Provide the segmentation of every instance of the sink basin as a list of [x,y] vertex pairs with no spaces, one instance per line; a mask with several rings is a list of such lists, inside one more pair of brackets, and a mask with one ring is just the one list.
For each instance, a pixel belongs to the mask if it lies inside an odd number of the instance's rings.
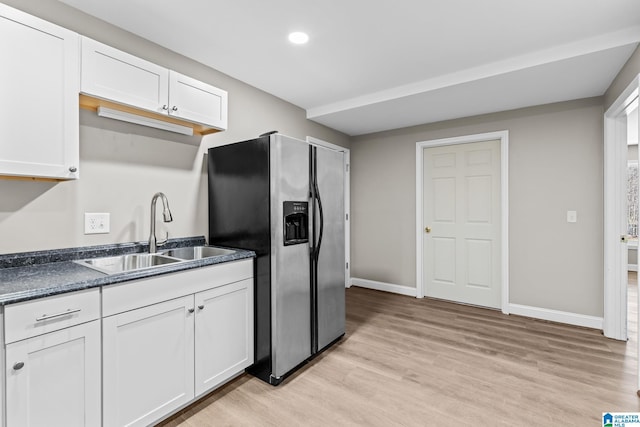
[[153,254],[141,253],[89,259],[74,261],[78,264],[88,267],[107,274],[113,274],[149,268],[192,260],[231,254],[236,250],[205,246],[197,246],[195,247],[189,247],[170,249]]
[[171,249],[160,252],[160,254],[184,260],[191,260],[231,254],[237,251],[233,250],[207,246],[197,246],[195,247],[188,247]]
[[129,254],[124,255],[109,257],[82,260],[75,263],[77,263],[108,274],[114,274],[128,271],[137,270],[170,264],[182,261],[157,254]]

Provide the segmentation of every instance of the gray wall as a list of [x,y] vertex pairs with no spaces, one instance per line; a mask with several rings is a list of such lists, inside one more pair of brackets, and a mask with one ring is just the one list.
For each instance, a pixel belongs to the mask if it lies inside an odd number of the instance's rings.
[[[502,130],[509,130],[510,154],[509,158],[510,236],[510,302],[525,305],[595,316],[603,315],[603,251],[602,247],[603,213],[603,111],[602,98],[591,98],[469,118],[356,137],[352,139],[352,277],[415,287],[415,152],[416,142],[434,139]],[[572,225],[566,221],[566,210],[577,210],[578,222]]]
[[[205,160],[206,149],[212,146],[250,138],[272,129],[301,139],[310,135],[348,148],[350,140],[347,136],[307,120],[303,110],[210,68],[154,44],[53,0],[2,0],[7,4],[105,43],[229,91],[229,127],[227,131],[207,136],[200,140],[98,118],[90,112],[81,111],[80,142],[80,180],[61,183],[0,180],[0,253],[6,253],[97,244],[147,240],[149,231],[149,204],[154,192],[162,191],[167,194],[175,221],[160,227],[160,232],[168,231],[172,237],[207,235],[206,175]],[[106,235],[83,235],[83,212],[111,212],[111,233]]]
[[640,46],[638,46],[616,77],[604,95],[604,106],[605,112],[613,103],[617,98],[638,74],[640,74]]
[[[352,149],[352,276],[415,287],[415,143],[419,141],[500,130],[510,130],[510,261],[511,302],[595,316],[602,316],[602,132],[603,105],[608,106],[640,71],[640,50],[636,50],[604,97],[549,105],[415,127],[352,138],[306,120],[303,110],[221,73],[52,0],[2,0],[8,4],[118,48],[225,89],[229,92],[229,131],[204,137],[198,146],[183,143],[188,139],[163,132],[101,119],[88,112],[81,112],[80,142],[81,180],[58,183],[0,180],[0,253],[140,240],[148,238],[148,207],[152,194],[162,190],[168,195],[175,221],[159,228],[173,236],[207,235],[205,151],[208,147],[251,137],[272,129],[300,138],[311,135]],[[82,234],[83,212],[111,212],[111,234],[85,236]],[[566,223],[566,210],[578,210],[578,223]]]

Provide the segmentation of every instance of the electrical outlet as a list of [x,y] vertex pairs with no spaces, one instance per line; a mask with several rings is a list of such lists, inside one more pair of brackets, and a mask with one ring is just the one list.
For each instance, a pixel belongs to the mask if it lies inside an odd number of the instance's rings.
[[110,232],[110,213],[85,213],[84,230],[84,234],[105,234]]
[[572,223],[576,223],[577,221],[577,211],[567,211],[567,222]]

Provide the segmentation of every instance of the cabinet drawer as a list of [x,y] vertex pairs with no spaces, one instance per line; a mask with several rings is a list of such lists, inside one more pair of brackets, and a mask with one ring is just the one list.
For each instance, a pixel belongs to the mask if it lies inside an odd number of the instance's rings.
[[36,336],[100,318],[100,292],[97,288],[89,290],[59,295],[51,297],[9,305],[5,307],[5,342],[9,343]]

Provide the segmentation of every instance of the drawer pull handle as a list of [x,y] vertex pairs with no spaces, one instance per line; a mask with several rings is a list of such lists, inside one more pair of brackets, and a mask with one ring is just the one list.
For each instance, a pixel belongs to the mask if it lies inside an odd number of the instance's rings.
[[202,310],[206,307],[204,305],[198,305],[198,309]]
[[14,364],[13,367],[14,370],[19,370],[23,368],[24,366],[24,362],[18,362]]
[[190,313],[194,313],[195,309],[193,308],[189,308],[188,311]]
[[81,309],[77,308],[79,309],[69,309],[63,312],[49,315],[45,314],[35,319],[37,321],[43,321],[51,319],[68,315],[75,313],[77,313],[81,311]]

